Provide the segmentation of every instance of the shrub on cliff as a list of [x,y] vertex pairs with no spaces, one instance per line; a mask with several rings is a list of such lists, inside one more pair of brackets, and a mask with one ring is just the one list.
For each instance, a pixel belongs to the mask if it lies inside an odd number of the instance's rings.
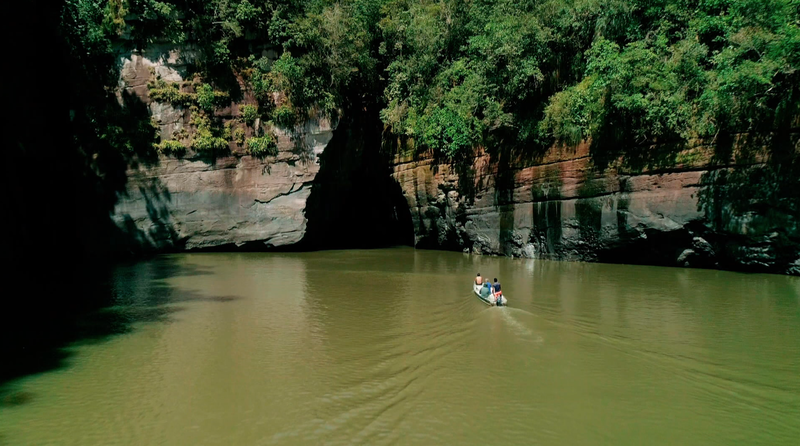
[[229,95],[224,92],[216,90],[210,85],[206,83],[202,83],[196,87],[196,102],[199,107],[206,112],[212,112],[215,108],[224,104],[229,99]]
[[463,116],[453,109],[440,107],[435,109],[429,114],[423,115],[417,122],[417,127],[419,131],[417,139],[418,142],[451,159],[455,159],[468,154],[474,145],[474,129],[478,126],[473,116]]
[[202,153],[215,153],[227,150],[229,146],[228,140],[231,136],[229,127],[223,127],[218,119],[213,119],[206,113],[199,110],[196,106],[192,106],[192,116],[191,123],[196,129],[191,142],[191,148],[196,151]]
[[273,112],[273,122],[279,126],[283,128],[292,128],[297,123],[298,117],[295,110],[291,106],[287,104],[283,104],[275,109]]
[[259,116],[258,107],[254,105],[250,104],[246,104],[240,107],[240,113],[243,121],[248,125],[252,126],[255,121]]
[[150,100],[167,103],[178,106],[188,106],[192,104],[197,100],[197,95],[181,91],[178,84],[174,82],[168,82],[161,79],[152,79],[147,83]]
[[202,131],[196,134],[192,140],[191,145],[192,149],[198,152],[205,153],[222,151],[228,149],[228,142],[224,138],[213,136],[210,132]]
[[246,149],[248,154],[255,156],[275,156],[278,152],[275,138],[269,133],[259,137],[253,137],[246,140]]
[[156,145],[157,150],[162,154],[166,155],[181,156],[185,153],[187,149],[185,145],[181,142],[176,140],[165,140]]
[[245,139],[246,134],[244,129],[240,127],[236,127],[232,132],[232,140],[240,146],[244,145]]
[[644,8],[635,3],[629,5],[637,14],[636,19],[629,18],[634,33],[623,36],[597,36],[585,53],[586,63],[581,83],[566,88],[550,99],[541,127],[542,133],[560,141],[572,143],[576,136],[593,141],[594,154],[620,156],[628,160],[642,159],[647,163],[661,162],[647,145],[743,132],[767,135],[774,130],[788,130],[800,112],[800,11],[790,1],[774,0],[763,2],[748,0],[732,0],[692,5],[674,1],[657,8]]

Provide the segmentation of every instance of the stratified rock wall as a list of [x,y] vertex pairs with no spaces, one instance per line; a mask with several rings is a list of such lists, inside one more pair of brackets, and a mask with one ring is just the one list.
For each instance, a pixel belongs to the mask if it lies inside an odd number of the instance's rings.
[[262,242],[267,247],[285,246],[299,242],[305,234],[306,222],[304,211],[311,184],[319,166],[295,161],[293,166],[291,156],[281,152],[285,159],[268,164],[249,156],[238,157],[232,156],[216,160],[212,166],[203,161],[165,160],[157,167],[131,171],[127,196],[120,200],[115,210],[113,218],[126,234],[132,234],[141,245],[158,249],[179,248],[191,249],[233,244],[240,245],[250,242]]
[[[318,158],[331,138],[334,127],[327,119],[316,119],[290,130],[272,129],[277,136],[278,155],[259,158],[248,155],[243,147],[231,140],[229,151],[213,158],[190,153],[183,157],[161,156],[156,163],[142,164],[129,168],[127,189],[120,197],[111,216],[121,234],[115,242],[117,251],[168,250],[204,248],[255,243],[264,248],[290,246],[302,240],[306,231],[305,206],[311,191],[311,184],[320,169]],[[149,100],[147,82],[155,75],[173,82],[180,82],[185,74],[185,66],[195,57],[191,49],[156,49],[121,57],[120,96],[127,95],[147,104],[163,140],[171,139],[176,132],[190,128],[190,110]],[[225,121],[233,121],[238,115],[239,104],[255,101],[245,92],[244,99],[214,113]]]
[[[156,251],[243,246],[256,249],[297,246],[302,248],[372,246],[413,241],[416,247],[549,259],[726,268],[800,275],[800,235],[797,161],[788,178],[766,178],[757,173],[765,158],[740,157],[744,162],[712,162],[714,147],[687,149],[674,163],[658,169],[626,169],[624,160],[602,169],[595,166],[588,144],[572,148],[553,148],[532,160],[479,152],[472,161],[452,164],[435,160],[432,155],[392,155],[381,135],[381,123],[366,113],[347,117],[339,130],[325,119],[310,120],[294,129],[269,128],[277,137],[278,154],[259,158],[248,155],[241,142],[229,141],[229,150],[211,157],[190,152],[184,157],[162,156],[156,161],[130,167],[126,192],[121,194],[111,216],[119,235],[113,249],[120,252]],[[150,100],[147,82],[156,77],[172,82],[182,82],[197,54],[190,48],[175,49],[164,47],[121,56],[119,98],[121,105],[132,100],[145,104],[163,140],[192,139],[191,110],[182,107]],[[242,85],[243,96],[213,112],[216,118],[236,125],[240,105],[256,102]],[[256,120],[247,136],[266,125]],[[798,135],[791,135],[795,153],[797,159]]]
[[[744,172],[754,166],[732,166],[711,170],[701,160],[658,171],[631,173],[613,169],[596,169],[587,144],[571,149],[553,149],[527,167],[520,168],[484,153],[477,156],[470,169],[433,161],[431,156],[396,156],[392,175],[399,184],[410,207],[418,247],[456,249],[469,252],[549,259],[708,267],[795,274],[800,274],[800,219],[796,213],[773,209],[769,212],[737,212],[726,203],[713,203],[713,194],[708,193],[715,174],[722,170]],[[725,215],[721,222],[711,216],[711,208]],[[704,191],[711,205],[699,201]]]

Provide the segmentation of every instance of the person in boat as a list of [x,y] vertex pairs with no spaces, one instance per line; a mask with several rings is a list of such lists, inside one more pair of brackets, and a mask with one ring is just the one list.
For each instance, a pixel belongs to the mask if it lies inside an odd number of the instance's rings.
[[487,300],[489,299],[492,294],[490,285],[488,282],[484,282],[482,287],[481,288],[480,293],[481,297]]
[[493,296],[495,300],[496,301],[501,299],[502,295],[501,285],[496,277],[493,280]]
[[480,286],[483,285],[483,280],[480,273],[477,273],[475,280],[475,284]]

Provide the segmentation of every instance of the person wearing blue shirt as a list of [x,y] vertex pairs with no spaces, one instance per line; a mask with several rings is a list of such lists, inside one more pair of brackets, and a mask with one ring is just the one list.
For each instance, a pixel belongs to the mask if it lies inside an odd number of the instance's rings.
[[501,285],[496,277],[493,280],[493,296],[495,300],[496,301],[500,300],[502,296]]

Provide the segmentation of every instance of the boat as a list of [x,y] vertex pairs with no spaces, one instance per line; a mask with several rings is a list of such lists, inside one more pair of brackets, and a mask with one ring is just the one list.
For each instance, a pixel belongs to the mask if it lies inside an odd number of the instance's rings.
[[481,285],[478,285],[473,282],[473,290],[476,295],[481,301],[487,305],[492,306],[507,306],[507,299],[503,296],[500,297],[500,302],[496,303],[493,297],[485,298],[481,296],[480,291],[482,287]]

